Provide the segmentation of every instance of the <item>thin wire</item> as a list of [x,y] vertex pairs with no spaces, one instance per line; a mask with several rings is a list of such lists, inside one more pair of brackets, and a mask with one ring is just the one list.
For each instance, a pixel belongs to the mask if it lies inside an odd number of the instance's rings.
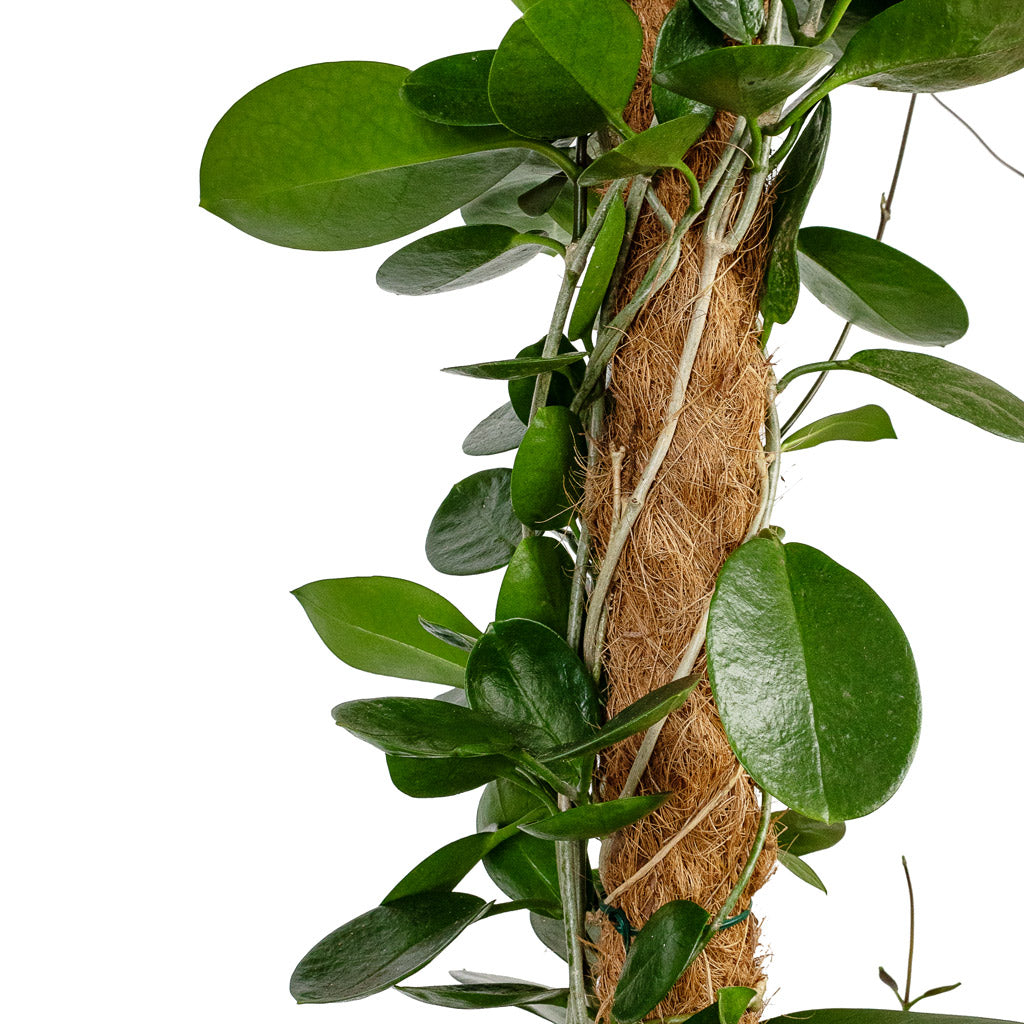
[[1024,179],[1024,172],[997,154],[978,132],[974,128],[974,127],[936,95],[932,93],[932,98],[944,109],[967,129],[994,159],[1008,169]]

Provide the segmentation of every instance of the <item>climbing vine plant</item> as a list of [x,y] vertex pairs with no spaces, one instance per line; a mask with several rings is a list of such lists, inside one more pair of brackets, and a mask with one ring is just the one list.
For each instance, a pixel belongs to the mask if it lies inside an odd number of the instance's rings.
[[[823,375],[839,371],[873,376],[985,431],[1024,442],[1024,402],[993,381],[927,351],[959,340],[969,325],[963,303],[942,277],[882,241],[895,179],[876,236],[801,223],[828,151],[831,91],[855,83],[917,96],[984,83],[1024,67],[1024,17],[1016,0],[678,0],[660,28],[647,78],[655,119],[645,131],[633,129],[623,114],[637,85],[644,43],[643,25],[625,0],[515,0],[521,15],[494,48],[447,56],[414,70],[373,62],[330,62],[289,71],[248,92],[217,123],[202,160],[202,206],[258,239],[297,249],[336,250],[388,243],[461,210],[464,224],[419,237],[385,259],[376,280],[391,293],[423,295],[475,285],[545,254],[564,261],[561,287],[543,339],[505,358],[447,369],[466,377],[507,382],[509,400],[469,432],[462,449],[472,457],[515,451],[511,467],[475,472],[453,486],[428,527],[425,552],[435,569],[455,577],[504,569],[493,622],[482,632],[443,596],[409,580],[381,577],[320,580],[294,592],[326,647],[356,669],[444,686],[437,696],[352,699],[332,710],[337,725],[384,752],[393,785],[411,798],[443,797],[482,788],[476,827],[412,867],[377,906],[318,941],[295,968],[291,992],[301,1003],[354,1001],[395,986],[412,999],[453,1008],[520,1007],[557,1024],[583,1024],[601,1013],[623,1024],[647,1018],[713,938],[749,915],[744,894],[766,842],[777,837],[781,863],[811,884],[821,884],[804,858],[841,840],[845,821],[870,814],[892,796],[907,772],[920,733],[920,688],[907,637],[881,598],[854,573],[771,523],[781,455],[835,440],[867,442],[895,436],[887,413],[875,404],[805,420]],[[706,614],[675,677],[609,717],[602,678],[608,599],[622,555],[672,443],[706,327],[715,279],[748,238],[766,200],[773,206],[760,294],[760,338],[792,319],[802,288],[838,315],[842,335],[828,358],[796,368],[766,388],[759,504],[744,538],[723,564]],[[635,794],[662,722],[690,700],[702,677],[694,666],[703,647],[716,708],[735,757],[760,791],[760,818],[742,869],[718,908],[669,899],[637,929],[588,863],[588,840],[609,836],[657,811],[672,793]],[[683,238],[698,235],[702,262],[661,432],[630,489],[617,495],[606,542],[597,549],[580,508],[602,433],[611,360],[638,315],[678,269]],[[528,914],[539,939],[568,963],[565,989],[459,971],[448,986],[400,985],[477,921],[507,912]],[[588,914],[603,914],[619,930],[628,953],[609,1005],[599,1008],[588,946]],[[639,733],[645,736],[625,789],[614,799],[601,799],[593,780],[603,752]],[[733,1024],[761,1007],[758,991],[729,985],[689,1019],[705,1024]],[[664,240],[645,274],[627,287],[624,270],[643,211],[661,223]],[[818,1024],[888,1023],[912,1004],[908,986],[899,1010],[818,1010],[799,1015]],[[699,178],[686,158],[714,124],[729,136],[715,164]],[[686,183],[690,202],[677,218],[661,203],[652,180],[669,171]],[[458,888],[480,861],[509,901],[488,902]],[[881,345],[843,355],[852,326],[878,337]],[[776,399],[817,376],[781,424]]]

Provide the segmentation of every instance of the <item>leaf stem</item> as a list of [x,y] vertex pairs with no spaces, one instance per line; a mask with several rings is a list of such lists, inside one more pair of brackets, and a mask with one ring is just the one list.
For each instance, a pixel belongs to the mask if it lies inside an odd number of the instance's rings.
[[901,859],[907,883],[909,902],[909,940],[907,973],[903,1005],[904,1011],[909,1011],[912,1004],[910,996],[915,943],[915,910],[914,893],[910,874],[906,858],[904,855]]

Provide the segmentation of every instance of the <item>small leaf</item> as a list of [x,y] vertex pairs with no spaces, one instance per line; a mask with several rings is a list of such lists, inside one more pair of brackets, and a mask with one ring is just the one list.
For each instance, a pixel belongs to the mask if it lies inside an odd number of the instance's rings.
[[510,485],[510,494],[512,506],[520,522],[533,529],[546,530],[564,528],[573,521],[576,505],[582,494],[581,448],[583,431],[578,416],[563,406],[548,406],[537,411],[528,427],[515,457]]
[[606,836],[639,820],[654,811],[672,797],[672,793],[661,793],[650,796],[633,797],[580,806],[520,827],[521,831],[541,839],[559,841],[588,839]]
[[388,754],[386,760],[391,781],[400,792],[414,798],[436,798],[450,796],[474,790],[503,775],[513,773],[515,769],[513,763],[501,756],[434,758],[406,757]]
[[798,240],[798,256],[802,282],[818,300],[846,320],[879,336],[906,343],[944,346],[962,337],[968,329],[967,311],[958,295],[941,277],[914,259],[870,237],[834,228],[814,227],[800,230]]
[[900,992],[898,984],[892,976],[880,965],[878,971],[880,980],[886,985],[895,993],[902,1003],[902,996]]
[[846,823],[841,821],[830,825],[807,817],[792,809],[773,814],[772,819],[777,833],[779,846],[793,854],[801,857],[833,847],[846,835]]
[[486,786],[478,803],[476,817],[476,832],[485,832],[503,829],[537,811],[537,817],[543,816],[545,809],[543,804],[535,795],[524,788],[513,778],[499,778]]
[[[554,374],[551,379],[547,402],[548,406],[569,406],[575,395],[575,386],[582,382],[583,372],[582,363],[575,362],[562,372]],[[509,380],[508,391],[511,404],[524,424],[529,422],[535,383],[535,377]],[[537,358],[541,356],[544,344],[543,340],[523,348],[517,355],[517,358]],[[577,351],[564,335],[559,344],[558,355],[571,354]]]
[[734,40],[749,44],[759,34],[765,23],[765,9],[762,0],[693,0],[695,5],[709,21]]
[[798,856],[784,849],[779,849],[778,854],[778,861],[798,878],[823,892],[827,894],[827,889],[815,871],[804,861]]
[[797,1011],[772,1019],[764,1024],[792,1024],[794,1018],[804,1024],[907,1024],[908,1018],[915,1024],[1018,1024],[1020,1023],[1006,1020],[969,1016],[922,1013],[915,1012],[910,1016],[901,1009],[895,1010],[831,1008],[813,1010]]
[[[692,0],[679,0],[663,22],[656,43],[653,55],[652,74],[656,76],[691,58],[721,47],[724,42],[721,33],[701,14]],[[658,122],[662,123],[691,114],[697,114],[711,119],[715,108],[681,96],[655,83],[651,87],[652,100]]]
[[409,581],[388,577],[357,577],[313,582],[293,591],[325,645],[345,663],[362,670],[402,678],[418,679],[449,686],[463,686],[467,654],[428,634],[420,626],[421,615],[442,627],[470,637],[479,636],[479,630],[448,601],[428,588]]
[[952,991],[961,986],[961,982],[941,986],[930,989],[913,999],[910,1003],[908,1008],[911,1007],[921,1000]]
[[821,418],[789,435],[781,444],[781,451],[794,451],[808,449],[829,441],[848,441],[869,442],[884,439],[896,439],[896,434],[886,411],[877,405],[868,405],[859,408]]
[[411,72],[402,85],[400,92],[402,97],[420,116],[443,124],[461,126],[491,126],[500,124],[492,109],[488,97],[488,79],[495,50],[483,50],[445,57],[422,66]]
[[695,956],[709,920],[709,913],[698,905],[688,900],[673,900],[657,909],[633,941],[615,991],[613,1013],[616,1020],[624,1024],[638,1021],[655,1008],[668,993]]
[[438,508],[428,530],[426,545],[427,558],[437,571],[451,575],[470,575],[491,571],[507,564],[522,535],[521,526],[512,508],[510,494],[511,469],[497,468],[478,472],[456,484]]
[[757,995],[756,990],[743,986],[730,986],[721,988],[717,991],[718,1024],[738,1024]]
[[539,622],[560,634],[564,635],[567,625],[573,570],[573,561],[562,544],[550,537],[530,536],[521,542],[508,565],[499,592],[495,614],[497,620],[523,618]]
[[476,637],[466,635],[425,619],[420,615],[419,621],[423,629],[436,638],[448,645],[467,652],[471,651],[476,641]]
[[428,963],[485,913],[489,905],[477,897],[461,893],[429,894],[406,897],[386,906],[378,907],[338,928],[314,946],[301,960],[291,978],[291,993],[298,1003],[327,1003],[357,1000],[387,989],[417,971]]
[[565,1005],[568,995],[568,989],[549,989],[525,983],[492,983],[446,986],[410,987],[397,986],[398,991],[418,1001],[441,1007],[464,1009],[479,1009],[528,1005],[534,1003],[548,1003],[556,1005]]
[[562,192],[569,180],[564,172],[559,172],[520,195],[517,201],[520,208],[527,215],[533,217],[540,217],[548,213]]
[[526,428],[525,424],[521,421],[510,403],[506,403],[484,418],[467,436],[462,443],[463,453],[472,456],[487,456],[517,449]]
[[539,373],[558,372],[585,358],[585,352],[573,351],[550,357],[530,356],[443,368],[443,372],[480,379],[495,380],[514,380],[536,377]]
[[702,135],[712,119],[701,113],[691,113],[662,124],[655,125],[600,156],[580,175],[579,184],[590,186],[617,179],[638,175],[649,176],[663,168],[678,167],[691,147]]
[[624,236],[626,221],[625,204],[617,197],[608,211],[606,218],[599,232],[571,314],[568,330],[569,338],[576,340],[588,336],[604,302],[607,290],[618,259]]

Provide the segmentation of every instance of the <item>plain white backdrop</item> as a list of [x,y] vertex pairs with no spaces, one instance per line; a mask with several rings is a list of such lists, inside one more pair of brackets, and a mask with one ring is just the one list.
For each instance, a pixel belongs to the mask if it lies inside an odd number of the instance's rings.
[[[188,0],[160,7],[122,3],[20,7],[6,17],[6,353],[3,379],[6,684],[2,725],[6,816],[2,1017],[20,1024],[102,1020],[107,1024],[453,1021],[457,1015],[386,994],[367,1004],[295,1008],[286,989],[292,965],[322,935],[372,906],[422,855],[472,829],[474,797],[415,802],[390,789],[382,757],[332,725],[330,706],[350,697],[435,691],[346,669],[323,648],[288,591],[314,578],[371,574],[402,575],[439,589],[483,627],[490,618],[499,577],[440,578],[423,557],[425,526],[451,483],[495,460],[469,460],[458,447],[465,432],[503,399],[502,386],[441,375],[440,366],[508,356],[542,334],[558,281],[556,261],[540,258],[512,276],[466,292],[425,299],[400,299],[375,290],[374,269],[397,244],[348,254],[307,253],[267,247],[197,209],[197,168],[207,133],[228,106],[254,85],[290,67],[333,59],[378,59],[413,67],[441,55],[495,45],[517,12],[510,0],[354,3]],[[868,445],[834,444],[787,458],[776,522],[866,578],[887,600],[911,636],[926,699],[923,739],[908,781],[892,801],[813,862],[831,890],[827,897],[781,872],[756,901],[771,951],[772,1010],[896,1004],[875,978],[879,962],[902,978],[907,917],[899,856],[909,856],[920,906],[916,988],[962,981],[934,1010],[1009,1018],[1018,1015],[1020,792],[1023,447],[983,433],[866,378],[831,379],[815,404],[819,414],[877,401],[889,409],[901,440]],[[1024,181],[999,166],[929,98],[921,99],[887,241],[930,264],[960,290],[973,316],[969,335],[944,353],[1024,395],[1020,237],[1024,223]],[[898,143],[907,97],[848,87],[835,98],[834,145],[808,220],[873,234]],[[525,923],[505,917],[475,927],[420,977],[436,981],[459,966],[560,984],[561,963],[534,942]],[[1016,119],[1024,89],[1020,76],[948,97],[1010,159],[1024,166]],[[806,294],[794,323],[771,338],[780,369],[826,355],[840,326]],[[466,886],[493,892],[479,870]],[[855,334],[849,351],[876,343]]]

